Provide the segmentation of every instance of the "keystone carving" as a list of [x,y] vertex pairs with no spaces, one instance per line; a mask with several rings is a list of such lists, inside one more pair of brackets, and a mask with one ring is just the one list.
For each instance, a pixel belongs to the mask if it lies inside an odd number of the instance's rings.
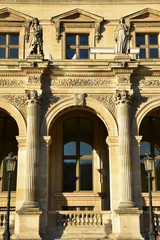
[[75,105],[85,106],[86,104],[86,99],[87,95],[86,94],[76,93],[78,94],[74,94],[75,100]]

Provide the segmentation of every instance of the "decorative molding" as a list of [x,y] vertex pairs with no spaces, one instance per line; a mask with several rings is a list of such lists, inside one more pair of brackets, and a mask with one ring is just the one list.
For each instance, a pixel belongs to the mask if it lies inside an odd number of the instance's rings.
[[75,105],[81,106],[85,106],[86,104],[86,100],[87,94],[83,93],[82,94],[80,93],[76,93],[75,95],[74,93],[75,101]]
[[25,85],[25,80],[10,79],[0,79],[0,87],[6,87],[4,86],[8,87],[12,86],[16,87],[19,86],[24,87]]
[[41,83],[41,77],[39,76],[29,76],[28,79],[28,83],[31,84],[37,84]]
[[65,79],[60,78],[58,79],[52,79],[51,82],[51,86],[65,87],[69,87],[73,86],[72,87],[82,86],[99,87],[114,86],[115,84],[114,80],[108,79],[97,79],[87,78],[89,79],[81,78],[74,78],[76,79],[71,78]]
[[126,84],[130,83],[130,76],[121,75],[117,75],[117,83],[120,84],[118,83],[122,84]]
[[32,91],[27,90],[25,91],[27,99],[27,103],[39,104],[41,102],[42,92],[41,90],[37,91],[38,90],[30,90]]
[[2,95],[1,97],[6,99],[12,103],[18,108],[25,118],[26,118],[27,114],[27,110],[26,105],[27,107],[26,96],[24,95],[13,95],[9,94],[11,95]]
[[115,97],[113,95],[97,94],[87,94],[87,98],[88,97],[95,99],[100,102],[104,104],[111,112],[114,116],[115,112]]
[[129,91],[125,90],[121,90],[123,91],[117,91],[115,96],[116,102],[116,104],[126,103],[131,104],[132,98],[131,92],[130,94]]

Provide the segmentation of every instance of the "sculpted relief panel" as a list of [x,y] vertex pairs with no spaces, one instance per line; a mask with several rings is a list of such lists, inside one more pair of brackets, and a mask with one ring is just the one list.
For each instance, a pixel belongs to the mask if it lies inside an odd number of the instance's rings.
[[21,112],[26,119],[27,113],[27,105],[26,96],[24,95],[2,95],[2,97],[6,99],[10,102],[14,104]]

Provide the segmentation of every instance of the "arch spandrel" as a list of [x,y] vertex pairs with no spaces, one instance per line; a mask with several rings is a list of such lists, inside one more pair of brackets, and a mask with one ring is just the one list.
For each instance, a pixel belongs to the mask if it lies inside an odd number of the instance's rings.
[[15,106],[11,103],[5,99],[1,98],[0,101],[0,108],[3,109],[9,113],[11,117],[13,117],[16,122],[18,126],[19,132],[19,136],[25,136],[26,134],[26,123],[24,118],[20,112],[17,108],[16,106]]
[[142,105],[139,109],[136,115],[135,114],[135,119],[133,120],[132,127],[132,136],[138,136],[139,134],[139,130],[141,123],[143,119],[147,114],[148,113],[155,108],[160,107],[160,98],[154,98],[150,99],[146,102],[142,104]]
[[[116,120],[108,108],[98,101],[94,99],[87,97],[86,100],[83,110],[87,110],[87,109],[93,112],[102,120],[106,127],[109,134],[109,136],[117,136],[118,134],[118,128]],[[71,98],[64,99],[56,103],[47,113],[44,119],[43,120],[41,128],[41,133],[40,131],[41,136],[45,136],[48,135],[50,127],[53,121],[57,116],[59,114],[67,109],[67,108],[78,107],[80,107],[75,104],[75,100],[73,97],[69,97]],[[84,105],[81,105],[81,110],[83,106]]]

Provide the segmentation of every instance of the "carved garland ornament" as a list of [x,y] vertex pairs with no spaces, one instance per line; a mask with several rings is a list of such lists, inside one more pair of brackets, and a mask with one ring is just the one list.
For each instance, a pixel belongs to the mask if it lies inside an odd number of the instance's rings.
[[153,87],[156,86],[160,86],[160,80],[148,80],[144,79],[140,80],[138,79],[134,79],[133,82],[133,86],[139,86],[137,85],[142,86],[150,86],[148,87],[153,86]]

